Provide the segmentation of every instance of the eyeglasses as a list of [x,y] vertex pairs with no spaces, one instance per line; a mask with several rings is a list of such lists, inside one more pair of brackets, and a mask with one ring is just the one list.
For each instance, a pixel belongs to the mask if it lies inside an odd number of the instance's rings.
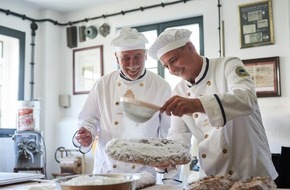
[[182,184],[182,181],[172,178],[163,178],[162,180],[163,184],[175,185],[179,185]]
[[72,138],[72,142],[75,147],[78,148],[81,153],[84,154],[88,153],[91,149],[92,147],[92,143],[91,145],[86,147],[81,145],[76,138],[76,137],[78,133],[78,131],[76,131]]

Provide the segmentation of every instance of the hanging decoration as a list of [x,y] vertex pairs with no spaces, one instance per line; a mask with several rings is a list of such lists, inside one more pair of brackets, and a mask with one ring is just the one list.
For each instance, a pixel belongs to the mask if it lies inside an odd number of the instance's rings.
[[77,27],[75,26],[70,26],[72,27],[68,27],[66,28],[67,36],[67,47],[72,48],[77,47]]
[[83,42],[86,41],[86,37],[85,32],[86,27],[85,26],[81,26],[77,29],[79,29],[79,42]]
[[105,23],[99,27],[99,31],[102,36],[105,37],[110,34],[110,26],[107,24]]
[[85,28],[85,36],[89,38],[89,39],[93,39],[97,36],[98,32],[96,27],[92,25]]

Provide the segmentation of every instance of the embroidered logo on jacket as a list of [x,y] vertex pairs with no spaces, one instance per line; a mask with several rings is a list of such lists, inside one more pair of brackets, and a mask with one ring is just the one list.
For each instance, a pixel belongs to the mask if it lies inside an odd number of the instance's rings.
[[241,66],[238,66],[235,71],[238,76],[242,78],[246,78],[246,77],[250,76],[248,72],[247,73],[246,69]]

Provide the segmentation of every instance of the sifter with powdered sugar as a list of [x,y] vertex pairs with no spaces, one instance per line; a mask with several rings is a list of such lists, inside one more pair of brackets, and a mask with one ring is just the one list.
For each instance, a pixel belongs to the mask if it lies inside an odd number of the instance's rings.
[[124,113],[128,118],[137,123],[143,123],[147,121],[158,111],[159,111],[160,107],[156,105],[143,101],[132,98],[126,97],[121,97],[120,100],[121,106]]

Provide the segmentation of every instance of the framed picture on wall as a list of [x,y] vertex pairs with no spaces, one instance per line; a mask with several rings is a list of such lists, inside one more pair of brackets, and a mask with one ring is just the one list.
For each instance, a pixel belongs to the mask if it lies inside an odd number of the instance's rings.
[[103,47],[101,44],[100,46],[96,46],[78,49],[74,49],[73,52],[73,93],[74,95],[81,94],[88,94],[97,79],[103,76]]
[[258,46],[274,44],[274,33],[273,24],[272,1],[269,0],[265,1],[261,1],[254,3],[240,5],[239,8],[240,31],[240,36],[241,48],[245,48]]
[[247,70],[252,77],[255,84],[257,95],[257,97],[270,97],[281,96],[280,87],[280,72],[279,57],[269,57],[267,58],[252,59],[244,60],[243,61],[247,69]]

